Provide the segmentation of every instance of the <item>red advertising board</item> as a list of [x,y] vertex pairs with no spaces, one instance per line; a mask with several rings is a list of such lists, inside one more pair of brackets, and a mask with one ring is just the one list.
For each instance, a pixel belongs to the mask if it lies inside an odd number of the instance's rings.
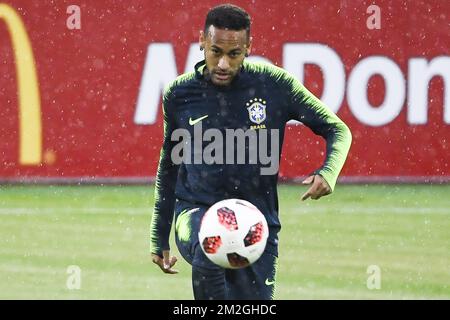
[[[145,1],[141,0],[119,1],[45,1],[7,0],[0,3],[0,181],[60,179],[68,181],[83,179],[146,180],[155,176],[162,136],[161,94],[165,85],[180,73],[191,71],[194,63],[202,57],[197,43],[207,10],[220,1]],[[251,59],[269,61],[284,68],[302,80],[309,89],[324,100],[352,128],[353,144],[346,164],[341,175],[348,180],[450,181],[450,32],[449,27],[450,1],[380,1],[374,6],[371,1],[258,1],[234,1],[248,11],[252,18],[253,49]],[[281,177],[290,179],[306,175],[321,165],[325,150],[325,143],[300,124],[292,124],[287,127],[280,172]]]

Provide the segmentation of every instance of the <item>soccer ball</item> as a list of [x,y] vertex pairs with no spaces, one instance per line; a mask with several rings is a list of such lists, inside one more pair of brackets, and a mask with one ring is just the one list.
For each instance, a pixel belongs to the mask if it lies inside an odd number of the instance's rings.
[[200,229],[198,234],[200,246],[207,257],[214,263],[224,268],[237,269],[246,267],[258,260],[265,248],[268,236],[268,227],[267,222],[264,216],[254,205],[247,201],[238,199],[226,199],[216,203],[207,210],[202,219]]

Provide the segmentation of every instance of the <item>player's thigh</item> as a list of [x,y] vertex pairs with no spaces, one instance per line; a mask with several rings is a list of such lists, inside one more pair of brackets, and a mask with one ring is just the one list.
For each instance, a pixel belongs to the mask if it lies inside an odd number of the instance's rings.
[[203,215],[207,209],[207,207],[195,205],[178,199],[175,204],[175,238],[178,249],[185,260],[191,264],[196,256],[195,252],[198,247],[198,233]]
[[277,265],[277,257],[270,253],[264,252],[262,256],[253,264],[245,268],[233,270],[227,270],[226,275],[228,290],[228,298],[236,300],[247,300],[252,299],[265,300],[269,300],[273,299],[275,288],[275,281]]

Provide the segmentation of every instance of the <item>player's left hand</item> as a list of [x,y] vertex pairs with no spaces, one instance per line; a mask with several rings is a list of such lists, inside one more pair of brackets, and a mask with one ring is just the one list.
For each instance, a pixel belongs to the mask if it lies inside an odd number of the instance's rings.
[[314,175],[310,176],[302,182],[302,184],[307,185],[313,184],[311,186],[301,198],[302,202],[303,201],[309,198],[316,200],[331,193],[331,188],[323,177],[319,175]]

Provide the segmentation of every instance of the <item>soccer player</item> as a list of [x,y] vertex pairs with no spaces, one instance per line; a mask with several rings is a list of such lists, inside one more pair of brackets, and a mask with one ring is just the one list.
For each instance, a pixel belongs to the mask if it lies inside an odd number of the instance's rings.
[[[186,147],[197,145],[204,148],[208,139],[198,136],[199,128],[225,134],[231,130],[245,130],[250,137],[255,132],[258,147],[267,145],[267,139],[271,139],[270,146],[276,145],[275,150],[268,150],[267,155],[280,157],[285,125],[288,120],[296,119],[326,140],[326,157],[322,166],[302,182],[311,186],[300,199],[318,199],[331,193],[347,156],[351,141],[351,133],[344,123],[294,77],[282,69],[272,65],[245,61],[251,50],[250,17],[242,8],[227,4],[212,8],[207,14],[204,30],[200,32],[200,49],[204,51],[204,60],[196,64],[194,71],[180,76],[167,87],[163,95],[164,137],[156,180],[155,205],[151,223],[151,250],[153,262],[159,266],[163,272],[171,274],[178,273],[174,268],[177,258],[170,255],[169,234],[174,220],[176,244],[183,258],[192,265],[192,285],[195,299],[273,299],[278,251],[278,233],[281,227],[278,215],[277,183],[278,169],[264,174],[262,169],[267,162],[232,163],[234,155],[221,161],[221,151],[216,149],[214,161],[199,161],[199,149]],[[203,253],[197,236],[203,214],[212,205],[218,201],[230,198],[244,199],[254,204],[266,217],[269,227],[269,236],[265,251],[259,260],[245,269],[224,269],[212,263]],[[224,149],[243,151],[247,158],[253,146],[243,146],[224,137]],[[179,145],[180,132],[188,133],[186,141]],[[174,159],[183,147],[183,162]],[[263,140],[261,132],[276,132]]]

